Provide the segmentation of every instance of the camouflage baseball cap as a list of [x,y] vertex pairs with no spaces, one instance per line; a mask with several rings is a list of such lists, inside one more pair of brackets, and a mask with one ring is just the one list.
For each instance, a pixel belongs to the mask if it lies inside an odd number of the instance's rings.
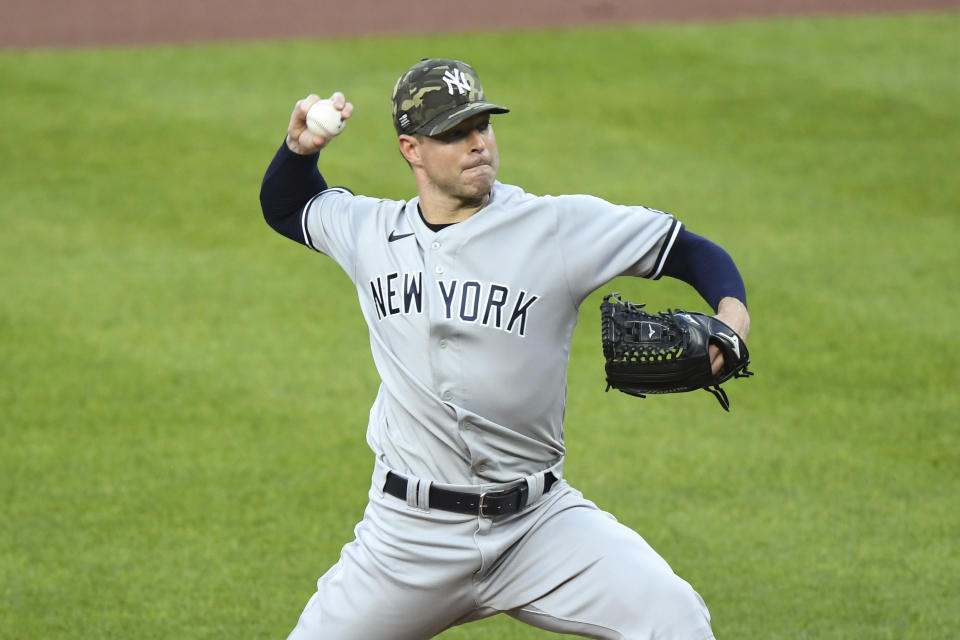
[[403,74],[398,80],[393,90],[392,103],[393,121],[397,134],[418,134],[434,136],[452,128],[469,118],[481,113],[508,113],[508,108],[487,102],[476,71],[470,65],[458,60],[424,58]]

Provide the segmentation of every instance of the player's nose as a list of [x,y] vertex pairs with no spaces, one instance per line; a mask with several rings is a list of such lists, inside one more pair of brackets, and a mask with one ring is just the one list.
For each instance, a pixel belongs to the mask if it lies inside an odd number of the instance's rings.
[[474,129],[468,134],[467,140],[470,152],[486,150],[486,140],[481,131]]

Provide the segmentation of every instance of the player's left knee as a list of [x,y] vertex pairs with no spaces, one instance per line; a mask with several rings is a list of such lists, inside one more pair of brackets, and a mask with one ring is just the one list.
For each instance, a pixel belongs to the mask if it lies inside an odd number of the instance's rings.
[[713,637],[710,624],[710,615],[703,598],[684,580],[673,574],[672,579],[664,581],[656,591],[649,595],[644,610],[651,613],[653,620],[649,621],[654,633],[651,638],[704,639]]
[[652,638],[665,639],[712,638],[709,612],[703,600],[691,585],[671,571],[635,573],[625,580],[625,576],[620,576],[620,588],[611,593],[610,605],[619,611],[613,615],[621,621],[624,638]]

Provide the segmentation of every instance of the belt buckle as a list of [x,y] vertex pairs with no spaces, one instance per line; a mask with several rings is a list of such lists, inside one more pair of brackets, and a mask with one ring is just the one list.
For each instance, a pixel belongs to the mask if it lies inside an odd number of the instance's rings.
[[518,491],[521,495],[517,510],[519,512],[524,506],[524,495],[528,489],[525,483],[507,489],[494,491],[482,491],[480,495],[478,507],[478,514],[481,518],[485,517],[489,518],[498,515],[505,515],[501,513],[489,515],[485,512],[486,502],[487,496],[500,497],[509,495]]
[[484,513],[485,501],[486,497],[489,493],[485,491],[482,491],[479,498],[478,509],[478,514],[480,518],[489,517]]

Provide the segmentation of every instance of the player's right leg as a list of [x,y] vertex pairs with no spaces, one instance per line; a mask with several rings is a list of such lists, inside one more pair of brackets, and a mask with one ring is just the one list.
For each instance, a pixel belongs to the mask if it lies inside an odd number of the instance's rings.
[[471,576],[479,567],[481,560],[472,539],[478,525],[475,517],[435,511],[426,512],[412,508],[402,501],[382,494],[374,487],[363,519],[355,530],[356,538],[342,549],[340,561],[319,580],[317,592],[311,597],[288,640],[367,640],[374,638],[409,640],[432,637],[475,608]]

